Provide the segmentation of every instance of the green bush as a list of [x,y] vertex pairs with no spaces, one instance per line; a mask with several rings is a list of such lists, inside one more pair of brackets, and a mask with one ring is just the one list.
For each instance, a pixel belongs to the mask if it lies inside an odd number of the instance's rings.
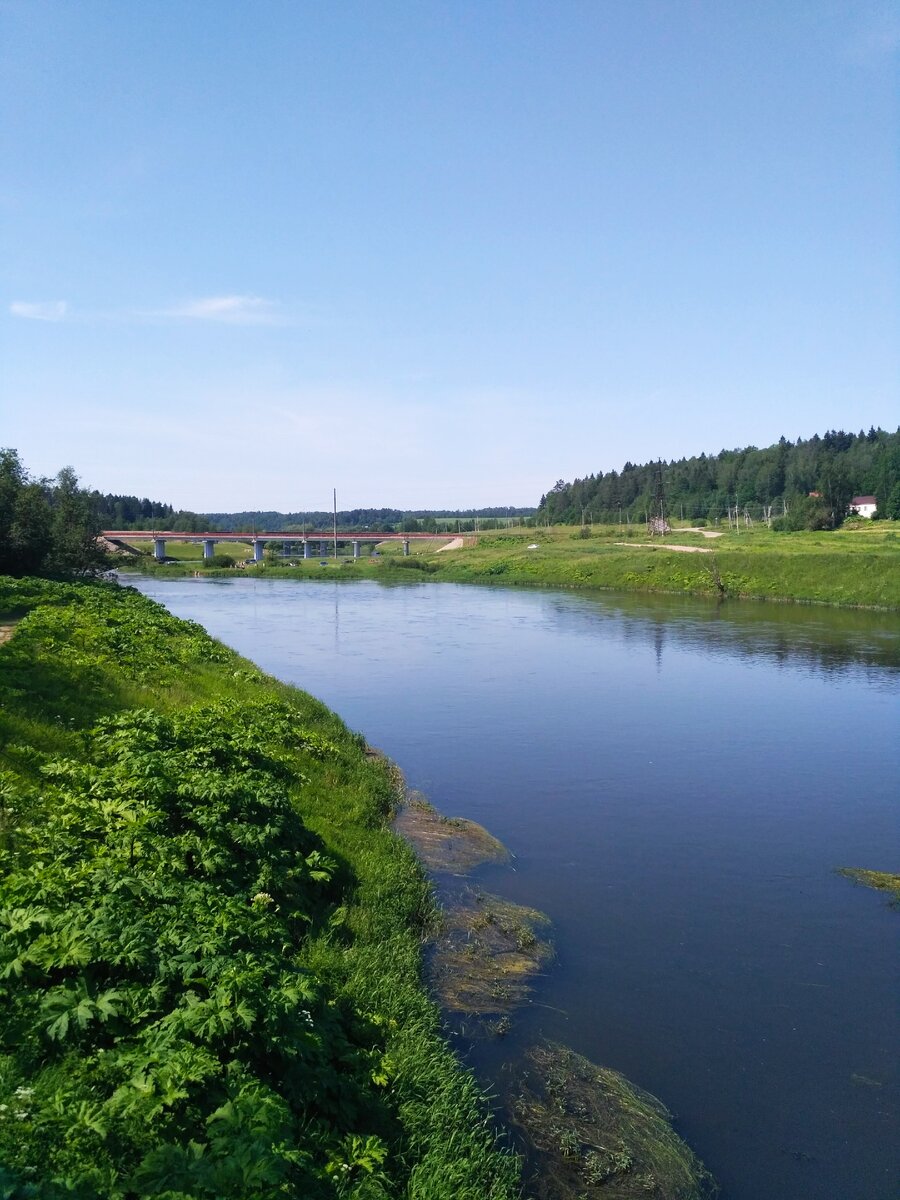
[[425,573],[435,573],[438,569],[438,565],[418,557],[401,557],[399,558],[390,560],[392,566],[405,569],[418,571]]
[[831,515],[821,498],[811,496],[800,498],[792,503],[789,511],[784,515],[772,520],[772,529],[777,532],[815,531],[828,529],[832,527]]

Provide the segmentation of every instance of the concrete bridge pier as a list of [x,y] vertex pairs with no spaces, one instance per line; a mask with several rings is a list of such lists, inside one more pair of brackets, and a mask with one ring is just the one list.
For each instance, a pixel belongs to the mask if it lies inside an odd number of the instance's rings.
[[358,540],[354,540],[352,544],[353,550],[353,559],[360,559],[360,543]]
[[216,542],[212,539],[203,539],[203,556],[204,560],[210,559],[214,556]]
[[308,540],[304,538],[303,543],[303,555],[304,559],[310,559],[310,551],[309,544]]
[[165,539],[161,538],[153,538],[154,556],[157,561],[162,561],[165,559],[166,555],[165,551],[166,545]]
[[259,539],[255,539],[252,544],[253,552],[253,561],[257,563],[263,561],[263,553],[264,545],[263,541]]
[[403,556],[409,556],[410,552],[410,542],[408,539],[404,539],[403,544]]

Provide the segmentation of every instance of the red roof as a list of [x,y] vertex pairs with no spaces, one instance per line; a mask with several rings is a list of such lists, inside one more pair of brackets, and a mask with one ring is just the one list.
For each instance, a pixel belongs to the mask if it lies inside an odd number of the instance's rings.
[[850,506],[855,506],[873,504],[877,504],[877,500],[875,496],[871,495],[865,495],[863,496],[857,496],[852,498],[850,502]]

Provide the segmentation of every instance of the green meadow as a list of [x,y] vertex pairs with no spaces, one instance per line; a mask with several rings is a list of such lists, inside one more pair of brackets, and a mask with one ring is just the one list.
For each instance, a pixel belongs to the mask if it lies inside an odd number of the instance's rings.
[[492,580],[560,587],[601,588],[711,595],[731,599],[747,598],[900,609],[900,524],[893,522],[868,523],[864,526],[819,533],[774,533],[764,526],[725,532],[713,539],[702,532],[678,529],[661,537],[649,538],[641,527],[558,527],[515,534],[478,537],[477,546],[439,555],[437,577],[460,580]]
[[[202,562],[203,558],[202,542],[179,541],[166,539],[166,554],[168,558],[186,562]],[[215,552],[238,562],[252,557],[252,547],[250,543],[224,542],[216,542]],[[152,542],[130,539],[127,543],[144,555],[152,556]]]

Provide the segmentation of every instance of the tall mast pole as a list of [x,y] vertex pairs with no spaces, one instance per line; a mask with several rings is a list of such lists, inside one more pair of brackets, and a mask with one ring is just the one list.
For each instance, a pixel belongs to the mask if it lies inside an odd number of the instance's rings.
[[333,491],[333,531],[334,541],[333,545],[334,549],[334,557],[336,561],[338,556],[337,545],[337,519],[336,496],[336,487]]

